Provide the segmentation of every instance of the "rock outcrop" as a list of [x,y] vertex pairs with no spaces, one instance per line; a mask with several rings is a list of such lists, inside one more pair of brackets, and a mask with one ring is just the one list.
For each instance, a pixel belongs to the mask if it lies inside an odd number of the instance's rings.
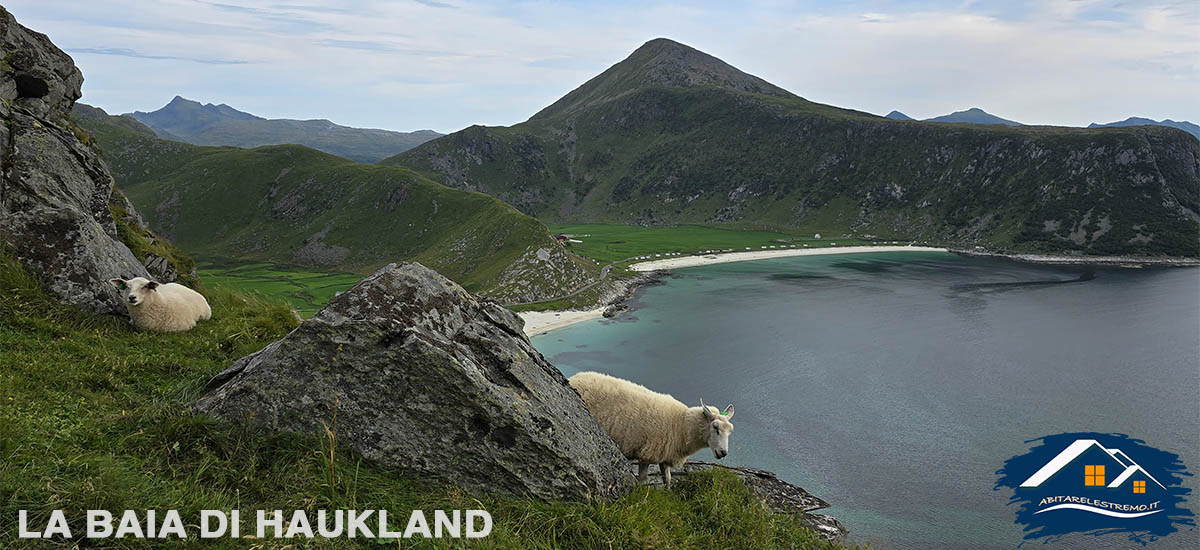
[[[691,473],[715,469],[723,469],[736,475],[765,506],[774,511],[797,516],[805,526],[829,540],[842,543],[849,531],[836,519],[828,515],[811,513],[829,507],[828,503],[801,488],[781,480],[773,472],[747,467],[728,467],[708,462],[698,461],[688,461],[682,468],[671,471],[676,479],[684,478]],[[647,485],[662,485],[662,478],[657,475],[651,475],[647,480]],[[637,466],[634,461],[629,464],[630,473],[636,472]]]
[[265,430],[322,433],[326,425],[336,430],[338,445],[347,445],[368,459],[421,479],[456,485],[473,491],[496,492],[550,499],[572,499],[615,496],[633,483],[618,448],[591,417],[564,377],[529,344],[517,315],[492,302],[479,301],[455,283],[418,264],[391,264],[331,300],[326,307],[283,339],[236,362],[209,382],[210,393],[195,403],[196,410]]
[[0,40],[5,54],[0,66],[0,151],[3,157],[0,179],[0,243],[10,247],[20,261],[47,278],[50,290],[65,301],[93,313],[121,313],[125,309],[107,279],[117,277],[147,276],[147,270],[119,238],[109,206],[114,182],[96,152],[81,140],[88,137],[75,129],[67,115],[81,94],[82,75],[69,56],[54,46],[46,36],[23,27],[0,6]]

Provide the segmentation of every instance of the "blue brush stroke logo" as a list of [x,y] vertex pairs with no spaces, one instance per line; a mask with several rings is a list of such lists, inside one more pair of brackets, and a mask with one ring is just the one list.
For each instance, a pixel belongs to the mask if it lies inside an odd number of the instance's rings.
[[1190,532],[1195,526],[1194,514],[1185,504],[1191,490],[1182,486],[1183,476],[1190,476],[1178,455],[1148,446],[1144,441],[1123,434],[1065,433],[1031,440],[1026,443],[1040,443],[1025,454],[1011,458],[996,472],[999,477],[994,489],[1008,488],[1014,490],[1009,505],[1018,504],[1016,523],[1024,526],[1026,540],[1046,537],[1045,542],[1051,542],[1068,533],[1095,535],[1122,534],[1143,545],[1187,527]]

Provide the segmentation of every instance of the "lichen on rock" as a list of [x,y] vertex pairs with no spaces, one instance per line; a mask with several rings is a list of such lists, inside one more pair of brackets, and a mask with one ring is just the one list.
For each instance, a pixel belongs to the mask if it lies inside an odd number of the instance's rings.
[[96,152],[81,140],[66,117],[81,94],[82,75],[69,56],[53,45],[46,36],[23,27],[0,6],[0,39],[5,55],[0,81],[0,148],[3,158],[0,180],[0,242],[11,249],[20,261],[45,277],[50,290],[64,301],[94,313],[120,313],[125,311],[115,290],[107,282],[108,278],[146,276],[148,271],[120,239],[109,208],[114,182]]
[[633,480],[617,447],[592,418],[583,403],[558,370],[536,351],[522,332],[523,324],[515,314],[491,301],[479,301],[460,286],[417,263],[388,265],[331,300],[325,308],[284,338],[236,362],[209,383],[210,392],[196,403],[195,409],[261,430],[322,433],[326,425],[336,430],[339,444],[346,444],[367,459],[424,480],[454,485],[470,490],[551,499],[574,499],[615,496],[629,487]]

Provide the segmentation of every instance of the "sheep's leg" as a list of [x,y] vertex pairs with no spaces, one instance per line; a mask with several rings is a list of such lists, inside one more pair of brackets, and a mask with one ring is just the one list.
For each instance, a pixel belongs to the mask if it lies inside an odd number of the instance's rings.
[[671,483],[671,467],[670,463],[660,463],[659,465],[661,474],[663,478],[663,483],[665,488],[669,490]]
[[643,461],[639,461],[638,472],[638,484],[643,484],[645,483],[650,465],[650,463]]

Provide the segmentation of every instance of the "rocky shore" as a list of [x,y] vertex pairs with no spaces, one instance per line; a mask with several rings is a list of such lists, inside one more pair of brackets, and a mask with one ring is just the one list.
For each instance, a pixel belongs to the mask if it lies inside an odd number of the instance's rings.
[[531,311],[518,314],[524,322],[524,331],[527,337],[532,337],[581,322],[601,317],[610,318],[629,308],[623,303],[631,297],[638,287],[657,284],[666,271],[643,272],[629,278],[611,278],[605,281],[600,291],[600,295],[595,305],[586,308],[567,310]]
[[1060,255],[1006,252],[982,250],[951,249],[950,252],[965,257],[999,258],[1028,263],[1056,265],[1084,265],[1126,267],[1136,268],[1153,266],[1170,267],[1183,267],[1200,266],[1200,258],[1172,257],[1115,256]]
[[[702,461],[688,461],[683,467],[672,471],[675,479],[685,478],[691,473],[713,469],[723,469],[736,475],[762,503],[766,507],[777,512],[795,515],[810,529],[818,533],[829,540],[844,544],[848,531],[834,516],[812,513],[829,507],[828,503],[803,489],[779,479],[773,472],[747,467],[729,467]],[[663,479],[656,473],[652,473],[645,483],[651,486],[660,486]],[[636,472],[637,467],[636,462],[629,462],[630,472]]]

